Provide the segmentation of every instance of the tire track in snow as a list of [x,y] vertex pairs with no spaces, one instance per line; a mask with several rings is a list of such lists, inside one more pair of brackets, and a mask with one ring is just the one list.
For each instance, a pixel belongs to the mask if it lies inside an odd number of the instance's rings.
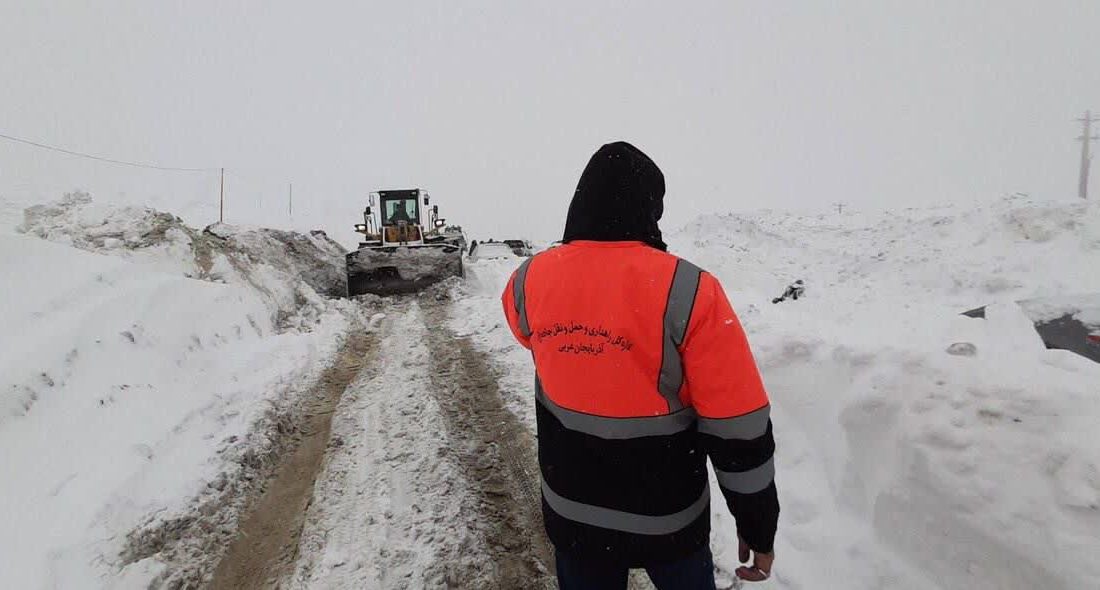
[[541,496],[538,489],[539,475],[534,434],[507,408],[489,359],[466,337],[458,337],[449,327],[446,306],[441,303],[425,305],[427,341],[432,353],[432,391],[441,407],[452,444],[452,450],[480,503],[479,520],[484,537],[484,549],[491,557],[498,588],[556,588],[552,575],[553,552],[543,530],[541,515]]
[[289,573],[294,563],[305,514],[330,437],[333,413],[347,387],[359,374],[374,345],[374,335],[363,331],[352,331],[331,366],[322,375],[304,413],[300,439],[277,468],[271,480],[253,508],[240,522],[238,532],[214,572],[209,588],[255,589],[277,587],[279,579]]
[[423,297],[391,300],[374,362],[348,390],[337,409],[328,459],[318,480],[300,544],[298,565],[285,586],[293,588],[553,588],[549,550],[543,532],[534,487],[537,483],[532,433],[506,411],[485,355],[446,329],[446,304]]
[[443,534],[459,539],[468,535],[452,526],[459,518],[452,496],[462,497],[463,492],[454,485],[460,478],[443,458],[445,442],[440,430],[440,419],[430,397],[426,395],[428,353],[419,336],[421,331],[416,306],[407,300],[399,300],[384,308],[389,317],[380,325],[381,341],[371,365],[346,393],[335,415],[328,458],[315,489],[299,548],[300,558],[287,585],[292,588],[395,588],[442,587],[450,572],[446,566],[458,552]]
[[391,300],[385,311],[389,317],[381,324],[382,337],[373,363],[347,392],[337,411],[328,459],[318,480],[300,544],[300,557],[287,588],[497,588],[491,556],[482,549],[484,536],[478,521],[478,502],[453,455],[446,422],[432,392],[432,362],[420,306],[414,297]]

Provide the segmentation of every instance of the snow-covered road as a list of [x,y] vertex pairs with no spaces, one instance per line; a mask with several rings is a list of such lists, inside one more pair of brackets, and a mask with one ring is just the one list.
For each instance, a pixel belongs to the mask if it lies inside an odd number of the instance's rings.
[[299,547],[299,558],[289,586],[296,588],[537,588],[547,586],[549,552],[538,527],[532,433],[503,408],[494,378],[481,352],[454,336],[444,323],[446,304],[429,297],[397,299],[386,306],[374,356],[358,380],[345,393],[335,415],[329,455],[317,483]]

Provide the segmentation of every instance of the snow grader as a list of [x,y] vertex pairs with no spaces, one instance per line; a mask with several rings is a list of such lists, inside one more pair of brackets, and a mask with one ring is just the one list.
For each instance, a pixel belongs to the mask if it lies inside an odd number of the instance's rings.
[[355,230],[364,236],[357,250],[347,253],[346,260],[349,296],[366,294],[387,295],[416,292],[451,276],[463,276],[462,256],[466,246],[464,234],[459,226],[448,226],[445,219],[440,218],[438,205],[431,205],[429,194],[419,189],[382,190],[371,194],[364,212],[364,223],[355,225]]

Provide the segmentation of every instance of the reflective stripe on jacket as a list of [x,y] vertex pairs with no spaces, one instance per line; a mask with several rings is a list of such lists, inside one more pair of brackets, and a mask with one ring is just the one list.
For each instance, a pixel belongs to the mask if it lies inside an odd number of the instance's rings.
[[723,494],[737,521],[739,532],[755,550],[771,551],[779,509],[774,486],[773,441],[767,396],[743,331],[717,279],[690,263],[638,242],[600,242],[574,241],[528,259],[513,275],[502,297],[509,326],[520,343],[532,350],[537,374],[535,387],[544,518],[551,541],[558,547],[636,565],[677,558],[708,542],[710,518],[706,457],[710,455]]

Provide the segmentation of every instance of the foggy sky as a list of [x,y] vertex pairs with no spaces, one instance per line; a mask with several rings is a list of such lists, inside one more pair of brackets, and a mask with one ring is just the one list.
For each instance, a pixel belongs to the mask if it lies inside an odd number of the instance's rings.
[[[1072,121],[1087,108],[1100,109],[1100,1],[1080,1],[610,2],[287,2],[0,0],[0,132],[116,158],[187,167],[226,167],[229,221],[324,229],[348,245],[368,191],[419,186],[430,191],[448,219],[465,225],[471,237],[557,239],[578,175],[594,149],[609,140],[626,139],[650,154],[667,175],[666,231],[700,214],[767,207],[821,211],[837,201],[863,207],[987,200],[1015,191],[1052,199],[1075,199],[1079,127]],[[216,220],[217,175],[145,171],[87,161],[0,141],[0,194],[51,199],[72,188],[87,188],[97,199],[147,204],[183,214],[194,225]],[[287,215],[288,182],[294,182],[295,216]]]

